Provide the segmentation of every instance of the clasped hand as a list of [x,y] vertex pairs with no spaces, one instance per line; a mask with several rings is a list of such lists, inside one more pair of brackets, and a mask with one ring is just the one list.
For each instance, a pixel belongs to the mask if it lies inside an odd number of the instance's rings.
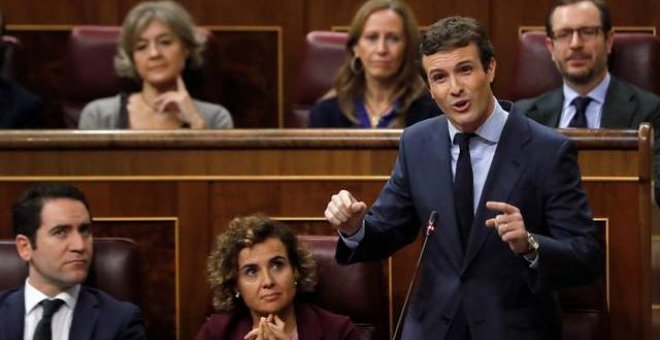
[[261,317],[260,321],[257,327],[252,329],[244,338],[246,340],[287,340],[290,338],[284,333],[285,323],[277,316],[269,313],[268,317]]

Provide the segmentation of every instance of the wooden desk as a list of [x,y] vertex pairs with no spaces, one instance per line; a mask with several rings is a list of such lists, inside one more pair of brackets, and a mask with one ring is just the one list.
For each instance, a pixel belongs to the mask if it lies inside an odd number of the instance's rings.
[[[205,261],[214,237],[235,216],[261,212],[289,223],[301,234],[331,234],[335,231],[323,220],[323,212],[331,194],[342,188],[347,188],[369,204],[374,201],[394,166],[400,131],[294,130],[234,130],[230,131],[189,131],[157,132],[3,131],[0,138],[0,206],[7,207],[31,181],[68,181],[80,186],[89,196],[96,224],[95,235],[132,237],[141,244],[144,307],[152,339],[191,339],[209,312],[210,298],[206,282]],[[650,140],[648,127],[638,131],[566,131],[580,149],[580,165],[594,215],[605,220],[607,225],[608,265],[607,277],[612,338],[651,339],[650,230]],[[402,250],[386,264],[390,279],[390,315],[397,316],[410,276],[409,263],[417,258],[418,243]],[[9,209],[0,209],[0,238],[11,238]]]

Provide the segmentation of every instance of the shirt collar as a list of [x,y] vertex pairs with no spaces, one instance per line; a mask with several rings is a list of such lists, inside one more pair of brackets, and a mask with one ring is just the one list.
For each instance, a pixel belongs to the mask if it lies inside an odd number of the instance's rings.
[[[25,283],[25,311],[26,315],[32,312],[35,307],[44,299],[52,299],[31,285],[28,278]],[[81,285],[77,284],[63,291],[56,295],[53,299],[57,298],[63,300],[67,306],[73,310],[75,307],[78,296],[80,291]]]
[[[586,95],[592,99],[592,100],[602,105],[604,103],[607,91],[611,78],[609,72],[607,72],[603,80],[593,89]],[[565,83],[563,85],[563,93],[564,97],[563,110],[570,106],[574,98],[575,98],[581,95],[571,88]]]
[[[499,141],[503,129],[509,114],[501,106],[495,97],[493,97],[494,103],[494,107],[486,121],[475,131],[476,135],[487,141],[495,144]],[[453,143],[455,135],[460,131],[449,121],[448,127],[451,140]]]

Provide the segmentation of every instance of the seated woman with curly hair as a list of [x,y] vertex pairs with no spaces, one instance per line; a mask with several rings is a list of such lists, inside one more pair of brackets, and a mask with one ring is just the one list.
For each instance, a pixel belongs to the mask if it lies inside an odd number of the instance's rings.
[[218,314],[212,315],[198,332],[196,340],[211,339],[286,340],[293,339],[303,340],[314,339],[361,339],[361,332],[347,317],[337,315],[313,305],[300,302],[301,295],[312,291],[316,283],[315,263],[310,252],[286,225],[260,215],[232,219],[227,230],[218,236],[216,245],[208,258],[207,267],[210,285],[213,291],[213,304]]

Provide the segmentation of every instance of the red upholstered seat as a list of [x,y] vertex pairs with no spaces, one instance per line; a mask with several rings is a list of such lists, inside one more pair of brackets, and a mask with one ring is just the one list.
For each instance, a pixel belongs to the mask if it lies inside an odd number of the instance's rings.
[[[660,40],[653,35],[644,33],[616,32],[614,38],[614,44],[609,59],[609,69],[612,75],[649,91],[660,93],[660,69]],[[519,38],[517,61],[514,71],[513,84],[509,85],[509,98],[513,100],[534,97],[543,93],[561,86],[561,78],[550,56],[545,44],[546,34],[542,31],[532,31],[523,33]]]
[[63,89],[63,119],[66,126],[70,128],[77,128],[78,121],[82,108],[91,101],[103,97],[113,96],[123,90],[130,90],[132,83],[127,79],[122,80],[116,74],[114,68],[114,57],[116,53],[118,36],[121,29],[119,26],[78,26],[73,28],[68,40],[68,47],[66,83]]
[[291,94],[291,111],[294,121],[292,125],[299,127],[307,127],[309,111],[316,101],[332,88],[337,70],[346,57],[345,45],[349,35],[344,32],[320,31],[312,31],[307,34],[303,50],[303,54]]
[[640,33],[615,33],[614,45],[609,60],[609,68],[612,73],[619,78],[649,91],[660,94],[660,57],[660,39],[650,34]]
[[347,266],[338,264],[334,257],[337,240],[337,236],[328,236],[306,235],[299,238],[311,248],[318,267],[318,283],[316,290],[315,302],[320,306],[335,313],[347,316],[366,333],[368,339],[388,339],[388,305],[386,279],[382,262],[359,263]]

